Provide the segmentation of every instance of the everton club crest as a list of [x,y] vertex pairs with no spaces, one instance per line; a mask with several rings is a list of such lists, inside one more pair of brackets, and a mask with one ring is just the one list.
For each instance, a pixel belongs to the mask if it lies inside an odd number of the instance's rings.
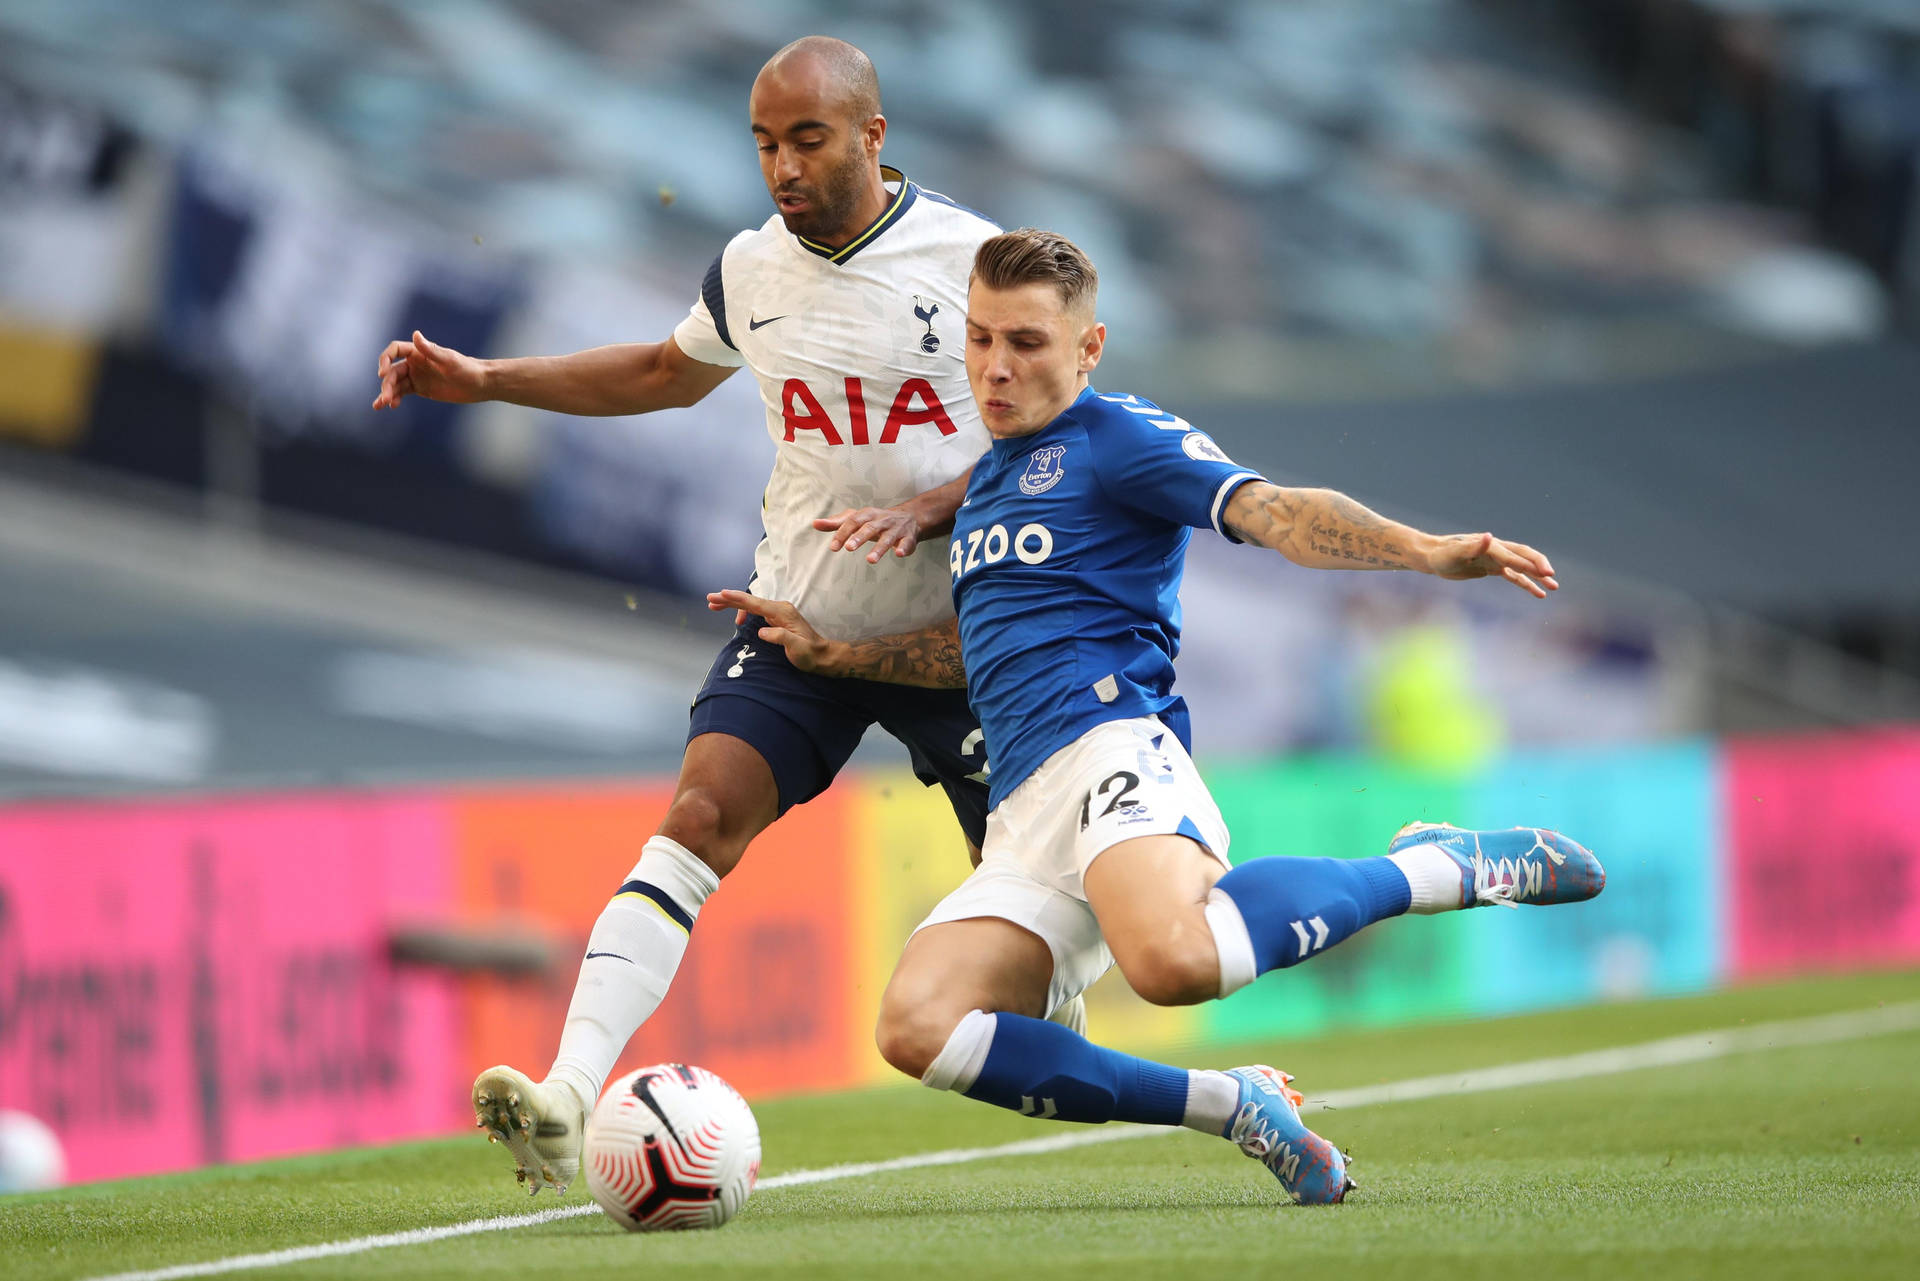
[[1065,474],[1061,462],[1067,448],[1062,445],[1052,445],[1035,450],[1029,459],[1026,469],[1018,480],[1018,486],[1022,493],[1031,496],[1043,493],[1055,486]]

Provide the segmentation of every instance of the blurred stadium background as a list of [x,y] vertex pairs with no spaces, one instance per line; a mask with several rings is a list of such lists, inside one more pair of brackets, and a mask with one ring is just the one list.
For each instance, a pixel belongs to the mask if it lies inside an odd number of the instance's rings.
[[[751,381],[738,377],[697,408],[638,420],[573,420],[506,406],[368,411],[379,347],[412,329],[480,354],[549,352],[666,334],[725,236],[769,213],[743,123],[747,85],[774,47],[813,30],[854,39],[880,67],[893,165],[1004,222],[1058,228],[1094,254],[1113,341],[1101,384],[1152,394],[1277,480],[1329,484],[1430,527],[1491,527],[1549,551],[1567,587],[1545,608],[1493,588],[1304,573],[1201,539],[1190,562],[1182,675],[1208,772],[1247,852],[1369,853],[1409,817],[1566,826],[1609,860],[1609,894],[1576,917],[1370,934],[1298,974],[1201,1011],[1153,1011],[1108,983],[1092,1012],[1099,1033],[1136,1049],[1708,989],[1767,974],[1920,964],[1920,543],[1909,497],[1920,463],[1920,9],[1907,0],[1231,0],[633,3],[616,0],[10,0],[0,8],[0,1106],[51,1124],[79,1181],[454,1130],[477,1066],[548,1061],[587,926],[665,807],[691,695],[721,635],[698,594],[745,578],[770,451]],[[628,1059],[702,1062],[756,1097],[884,1080],[867,1028],[904,934],[965,867],[951,820],[880,739],[830,794],[786,819],[703,916],[701,945]]]

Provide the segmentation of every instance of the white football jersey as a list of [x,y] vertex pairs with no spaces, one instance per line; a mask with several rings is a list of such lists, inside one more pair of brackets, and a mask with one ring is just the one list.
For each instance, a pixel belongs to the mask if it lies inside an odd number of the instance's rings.
[[870,566],[862,549],[836,552],[810,522],[852,507],[893,505],[961,476],[986,452],[990,439],[971,397],[964,364],[964,322],[968,281],[976,247],[1001,229],[989,220],[883,167],[893,202],[865,232],[837,250],[788,233],[779,215],[733,238],[707,272],[700,296],[673,335],[686,355],[709,364],[748,367],[757,378],[777,459],[762,502],[765,537],[758,548],[752,591],[792,602],[829,638],[852,639],[917,629],[954,616],[945,548],[925,546],[903,560],[889,554]]

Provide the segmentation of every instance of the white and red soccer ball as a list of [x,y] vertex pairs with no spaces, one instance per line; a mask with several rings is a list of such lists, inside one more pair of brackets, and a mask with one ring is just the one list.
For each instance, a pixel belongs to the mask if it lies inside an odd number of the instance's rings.
[[731,1219],[745,1202],[757,1178],[762,1153],[758,1125],[744,1098],[720,1077],[705,1069],[678,1064],[659,1064],[639,1069],[612,1082],[595,1107],[586,1125],[583,1166],[590,1194],[610,1218],[632,1232],[716,1227]]

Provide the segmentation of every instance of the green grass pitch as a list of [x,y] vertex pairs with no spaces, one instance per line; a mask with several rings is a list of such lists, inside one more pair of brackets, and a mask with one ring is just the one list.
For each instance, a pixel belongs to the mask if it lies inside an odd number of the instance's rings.
[[[737,1221],[713,1233],[629,1236],[599,1215],[238,1273],[264,1278],[711,1278],[1151,1277],[1586,1278],[1920,1277],[1920,1030],[1550,1084],[1315,1114],[1310,1123],[1354,1153],[1362,1189],[1340,1208],[1284,1206],[1269,1174],[1223,1142],[1184,1132],[1065,1150],[757,1191]],[[515,1189],[506,1152],[470,1136],[0,1199],[0,1275],[73,1279],[189,1263],[547,1208]],[[1371,1030],[1203,1055],[1210,1066],[1265,1060],[1295,1072],[1310,1093],[1920,998],[1920,973],[1828,979],[1491,1021]],[[895,1088],[760,1103],[766,1175],[943,1149],[997,1144],[1070,1131],[906,1085]],[[561,1204],[586,1200],[582,1183]]]

